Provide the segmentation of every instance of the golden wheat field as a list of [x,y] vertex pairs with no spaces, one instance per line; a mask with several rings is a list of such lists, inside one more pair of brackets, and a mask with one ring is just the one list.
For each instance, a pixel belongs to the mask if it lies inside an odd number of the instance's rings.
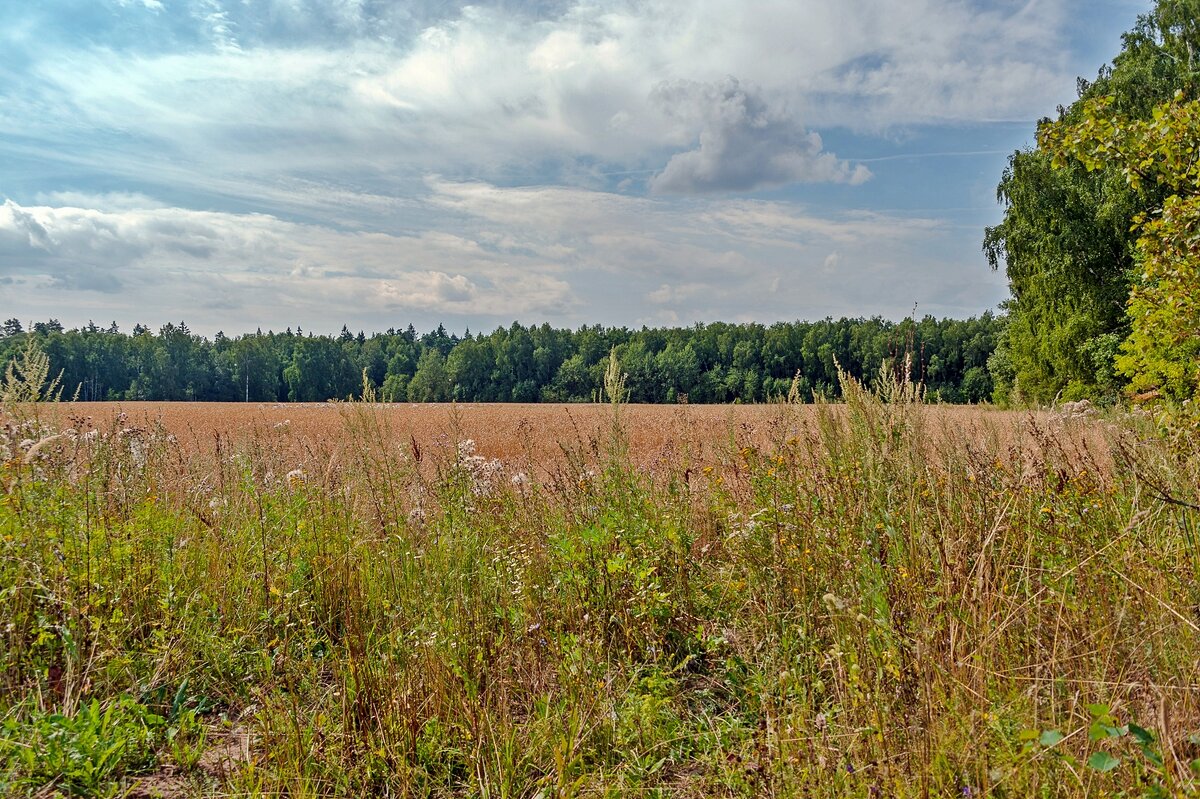
[[[176,442],[181,455],[201,458],[220,450],[255,446],[278,457],[292,456],[297,464],[340,459],[362,444],[364,423],[370,426],[369,436],[382,438],[420,463],[442,463],[468,441],[474,454],[503,461],[508,468],[542,476],[554,473],[567,461],[595,462],[608,444],[617,412],[629,463],[647,472],[678,474],[720,464],[746,445],[767,449],[789,440],[817,442],[821,415],[836,418],[843,412],[838,405],[622,405],[617,411],[609,404],[447,404],[106,402],[57,404],[48,411],[59,427],[106,430],[124,427],[160,430]],[[924,415],[925,445],[931,453],[968,446],[983,452],[1020,452],[1034,458],[1049,435],[1056,445],[1078,453],[1080,464],[1105,468],[1110,458],[1103,426],[1092,415],[1045,411],[1004,411],[982,406],[928,406]]]

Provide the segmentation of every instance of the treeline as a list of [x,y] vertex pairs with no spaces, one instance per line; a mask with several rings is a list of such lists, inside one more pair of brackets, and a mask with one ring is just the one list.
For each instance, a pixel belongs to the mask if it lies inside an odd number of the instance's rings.
[[856,377],[873,377],[887,358],[898,364],[911,353],[913,377],[924,381],[931,398],[953,403],[989,400],[993,386],[987,366],[1003,326],[1003,319],[986,314],[964,321],[928,317],[896,323],[878,318],[785,323],[771,325],[711,323],[685,328],[611,328],[594,325],[573,330],[516,324],[489,333],[454,335],[443,328],[419,335],[412,327],[369,335],[343,330],[339,337],[299,332],[260,332],[231,338],[220,332],[211,340],[191,332],[186,324],[166,324],[156,333],[140,325],[127,335],[114,325],[66,330],[55,320],[35,324],[27,332],[16,319],[0,325],[0,358],[7,364],[32,335],[49,357],[53,376],[61,372],[64,395],[82,400],[279,401],[321,401],[362,396],[365,378],[384,401],[577,402],[597,399],[610,351],[617,352],[631,402],[758,403],[787,395],[797,374],[800,397],[809,402],[816,395],[837,396],[836,362]]

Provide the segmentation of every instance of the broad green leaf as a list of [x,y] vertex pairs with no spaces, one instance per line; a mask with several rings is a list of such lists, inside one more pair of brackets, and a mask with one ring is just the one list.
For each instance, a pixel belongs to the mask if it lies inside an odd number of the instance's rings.
[[1087,761],[1088,767],[1103,773],[1108,772],[1114,769],[1120,764],[1120,760],[1107,752],[1099,751],[1089,757]]
[[1047,730],[1042,732],[1038,742],[1045,747],[1053,747],[1064,739],[1065,736],[1057,730]]
[[1145,745],[1155,743],[1156,739],[1152,733],[1136,724],[1130,723],[1128,726],[1128,730],[1139,743]]

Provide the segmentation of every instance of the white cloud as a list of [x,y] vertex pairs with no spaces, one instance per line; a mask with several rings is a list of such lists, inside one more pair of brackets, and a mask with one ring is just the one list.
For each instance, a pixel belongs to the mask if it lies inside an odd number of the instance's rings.
[[687,81],[660,84],[653,92],[653,99],[672,117],[697,122],[700,130],[698,148],[672,156],[663,171],[650,180],[650,189],[658,194],[730,191],[742,192],[797,182],[829,182],[859,184],[870,178],[870,171],[862,165],[853,168],[830,153],[822,152],[822,140],[817,133],[804,130],[798,122],[768,107],[757,94],[742,87],[736,79],[730,78],[716,83],[703,84]]
[[[38,21],[53,13],[17,15],[0,30],[12,63],[0,92],[0,159],[12,166],[0,190],[22,200],[0,205],[0,278],[21,283],[30,307],[64,308],[75,295],[111,310],[161,308],[166,316],[230,313],[275,306],[288,319],[416,314],[611,322],[650,318],[727,318],[906,312],[914,300],[949,313],[973,313],[1003,297],[1002,279],[983,269],[975,234],[952,233],[936,219],[815,210],[794,204],[724,196],[795,183],[860,184],[870,173],[816,133],[840,125],[867,134],[899,126],[1039,116],[1070,95],[1075,70],[1065,49],[1068,0],[842,0],[708,0],[575,0],[522,4],[375,3],[364,0],[179,0],[114,0],[105,7],[125,32],[46,36]],[[869,205],[874,188],[834,190],[850,204]],[[138,39],[136,25],[159,26]]]
[[131,306],[144,306],[149,295],[175,316],[197,310],[197,300],[230,303],[243,307],[266,304],[305,313],[324,306],[347,317],[366,309],[381,312],[417,309],[432,313],[515,313],[532,316],[557,313],[572,302],[567,284],[556,276],[556,268],[528,260],[516,266],[460,237],[438,233],[407,237],[376,233],[356,233],[287,222],[271,216],[205,212],[163,207],[108,211],[66,206],[22,207],[8,200],[0,209],[0,276],[44,278],[59,289],[130,291]]
[[[206,46],[143,51],[105,47],[27,49],[28,73],[1,90],[0,135],[43,142],[63,160],[84,160],[94,167],[208,192],[258,197],[261,185],[304,178],[407,180],[423,174],[555,176],[548,169],[585,181],[572,162],[661,171],[653,184],[661,191],[743,190],[797,181],[861,182],[869,173],[823,151],[816,130],[836,124],[867,131],[897,125],[1007,118],[1033,119],[1052,110],[1074,83],[1060,40],[1067,21],[1063,1],[989,4],[959,0],[847,0],[838,4],[808,0],[780,0],[751,4],[737,0],[562,3],[555,13],[534,19],[518,6],[467,6],[429,23],[414,37],[392,16],[380,19],[373,3],[279,0],[253,5],[193,0],[186,6]],[[407,22],[426,17],[416,5]],[[156,19],[179,13],[170,5]]]
[[[472,328],[491,320],[567,324],[716,319],[736,320],[906,313],[914,301],[934,314],[963,315],[977,312],[1003,297],[1003,280],[984,269],[963,270],[959,253],[941,254],[930,242],[946,245],[946,231],[934,220],[861,213],[815,214],[789,203],[713,198],[683,202],[631,197],[564,187],[501,188],[490,184],[430,178],[419,203],[427,210],[423,229],[410,235],[350,230],[287,221],[270,215],[195,211],[149,202],[141,209],[126,197],[99,211],[85,195],[75,198],[81,205],[0,205],[0,279],[19,282],[24,308],[65,319],[67,308],[90,317],[155,322],[185,318],[195,329],[208,332],[294,324],[335,330],[348,319],[363,327],[469,319]],[[921,259],[919,272],[904,266]]]
[[163,10],[162,0],[115,0],[117,7],[126,8],[133,6],[140,6],[146,10],[152,11],[157,13]]

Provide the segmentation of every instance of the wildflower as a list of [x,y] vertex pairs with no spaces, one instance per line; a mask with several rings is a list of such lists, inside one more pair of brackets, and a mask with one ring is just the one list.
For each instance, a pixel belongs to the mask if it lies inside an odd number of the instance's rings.
[[302,469],[296,468],[287,473],[286,480],[289,486],[295,487],[302,484],[306,481],[306,474]]

